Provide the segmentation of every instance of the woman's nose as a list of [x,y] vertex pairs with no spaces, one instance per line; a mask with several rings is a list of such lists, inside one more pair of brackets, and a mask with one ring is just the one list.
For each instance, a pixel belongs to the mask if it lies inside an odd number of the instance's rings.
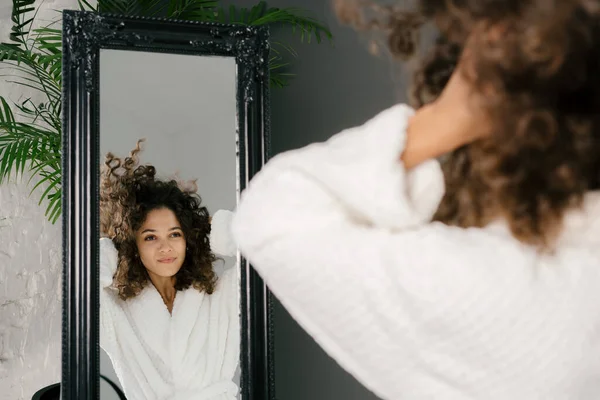
[[161,241],[159,247],[159,251],[165,253],[172,251],[172,247],[169,245],[167,241]]

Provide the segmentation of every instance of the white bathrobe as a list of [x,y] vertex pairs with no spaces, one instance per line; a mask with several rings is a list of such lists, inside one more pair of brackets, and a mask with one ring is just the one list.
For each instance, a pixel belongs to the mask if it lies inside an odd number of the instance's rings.
[[[109,356],[128,400],[234,400],[239,387],[232,381],[239,362],[240,342],[238,279],[237,268],[229,268],[219,278],[215,292],[210,295],[192,288],[177,293],[171,315],[154,285],[148,285],[138,296],[124,301],[119,298],[116,290],[111,287],[117,263],[117,252],[111,240],[104,237],[101,241],[100,272],[101,289],[100,302],[100,345]],[[229,235],[231,212],[220,210],[213,215],[210,240],[212,251],[221,256],[234,256],[237,250]]]
[[407,172],[399,159],[404,149],[406,125],[414,110],[401,104],[387,109],[363,125],[344,131],[327,141],[276,156],[260,171],[243,193],[231,229],[239,249],[298,322],[340,364],[383,400],[600,400],[600,192],[588,192],[582,209],[568,211],[555,254],[543,255],[515,239],[503,220],[482,228],[463,229],[429,222],[444,193],[444,178],[436,160],[430,160]]

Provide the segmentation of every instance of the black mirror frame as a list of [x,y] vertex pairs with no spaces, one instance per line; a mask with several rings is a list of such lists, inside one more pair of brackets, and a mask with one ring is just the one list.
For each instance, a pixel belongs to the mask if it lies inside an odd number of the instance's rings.
[[[235,58],[237,66],[237,95],[239,186],[241,192],[270,156],[269,113],[269,28],[148,18],[135,18],[68,10],[63,12],[63,154],[62,208],[63,236],[62,392],[61,400],[85,400],[99,399],[100,386],[99,347],[99,191],[100,154],[99,135],[99,55],[100,49],[113,49],[199,55],[217,55]],[[243,400],[275,400],[272,310],[272,297],[262,280],[245,260],[238,255],[241,278],[241,391]]]

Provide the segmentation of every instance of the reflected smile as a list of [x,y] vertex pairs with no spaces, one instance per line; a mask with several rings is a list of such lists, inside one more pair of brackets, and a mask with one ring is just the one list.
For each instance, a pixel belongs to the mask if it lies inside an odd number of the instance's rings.
[[158,262],[165,263],[171,263],[175,261],[177,259],[173,257],[169,257],[171,258],[163,258],[158,260]]

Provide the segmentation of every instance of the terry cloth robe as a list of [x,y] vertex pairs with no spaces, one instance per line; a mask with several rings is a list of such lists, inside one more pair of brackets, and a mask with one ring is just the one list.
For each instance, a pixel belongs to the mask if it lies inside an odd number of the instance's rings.
[[544,254],[514,238],[504,219],[484,227],[463,229],[431,221],[445,191],[443,175],[437,160],[430,160],[406,171],[401,161],[407,124],[414,111],[406,105],[394,105],[362,125],[343,131],[325,142],[277,155],[262,168],[243,193],[232,222],[232,233],[241,254],[247,258],[288,311],[331,357],[383,400],[600,400],[600,192],[587,192],[582,208],[568,211],[554,254]]
[[[101,292],[100,299],[100,345],[109,356],[128,400],[235,400],[239,387],[232,381],[238,365],[240,352],[239,289],[237,268],[229,268],[219,277],[215,292],[210,295],[192,288],[177,292],[171,315],[159,293],[152,284],[147,285],[138,296],[125,301],[121,300],[112,285],[117,263],[117,252],[111,239],[101,238],[100,270]],[[221,209],[212,216],[210,242],[212,251],[218,256],[235,256],[237,251],[229,233],[232,213]]]

